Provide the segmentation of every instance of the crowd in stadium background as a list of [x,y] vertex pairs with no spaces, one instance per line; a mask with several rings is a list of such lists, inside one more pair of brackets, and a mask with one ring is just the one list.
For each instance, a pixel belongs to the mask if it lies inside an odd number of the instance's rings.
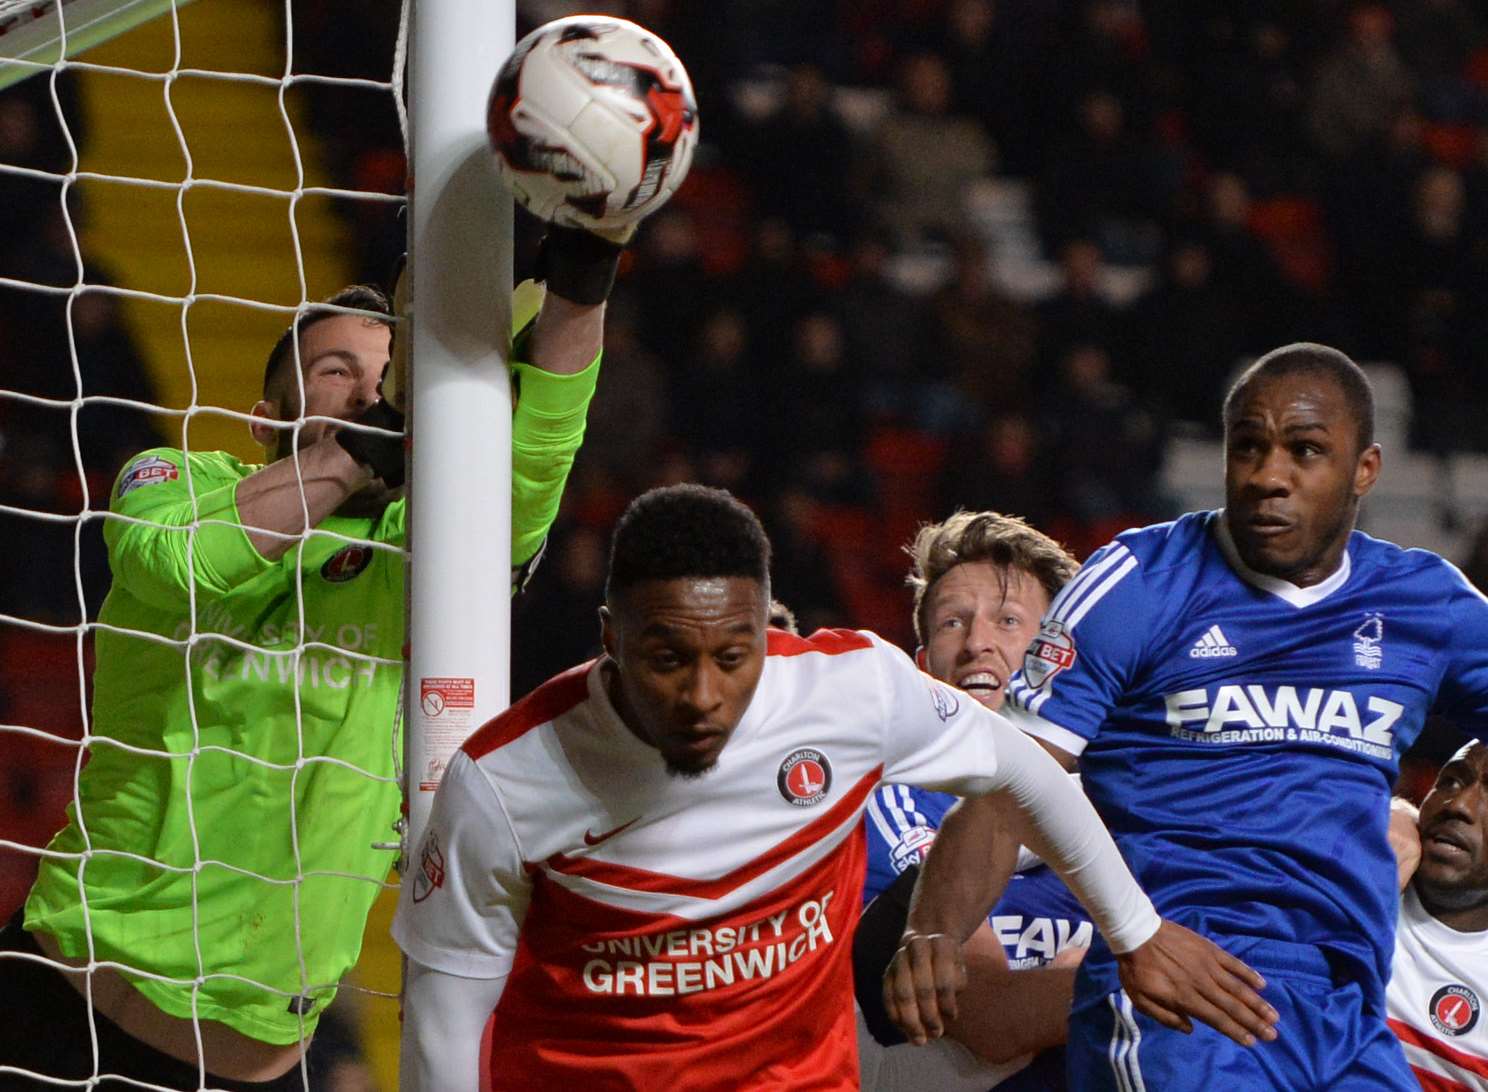
[[[1468,0],[1196,4],[1123,0],[648,0],[611,4],[519,2],[519,32],[574,10],[609,10],[656,29],[688,63],[701,105],[703,148],[678,199],[644,227],[612,301],[602,389],[544,566],[516,610],[513,695],[596,651],[607,530],[629,497],[661,481],[695,480],[728,487],[760,509],[776,549],[775,588],[809,630],[819,623],[862,625],[908,645],[903,547],[917,525],[961,507],[1019,512],[1084,555],[1118,529],[1177,513],[1159,474],[1170,436],[1218,434],[1218,398],[1239,360],[1290,339],[1318,340],[1403,370],[1414,402],[1410,445],[1441,454],[1486,450],[1488,313],[1476,301],[1488,287],[1488,19]],[[83,495],[67,417],[0,400],[0,502],[45,512],[77,512]],[[72,525],[5,518],[0,611],[44,622],[77,623]],[[298,70],[386,79],[396,27],[395,7],[320,0],[293,4]],[[353,188],[402,193],[405,167],[393,114],[350,92],[318,97],[311,119],[334,175]],[[52,187],[7,174],[0,181],[0,275],[51,285],[74,282],[72,245]],[[63,299],[0,291],[0,344],[7,388],[62,398],[74,394]],[[75,300],[70,321],[85,392],[151,400],[148,372],[111,299],[94,293]],[[72,162],[44,78],[0,92],[0,162],[65,172]],[[89,405],[80,415],[79,456],[96,503],[126,457],[163,439],[143,414]],[[381,282],[403,246],[400,223],[361,230],[360,277]],[[97,528],[82,537],[80,577],[92,617],[108,581]],[[38,792],[24,764],[7,769],[15,814],[25,813]],[[1457,562],[1488,589],[1488,532]],[[15,680],[0,661],[0,719],[18,722]],[[537,227],[519,216],[518,276],[529,268]],[[55,81],[74,140],[85,141],[67,78]]]
[[[517,616],[516,693],[598,647],[593,618],[608,526],[628,496],[658,481],[695,479],[728,487],[760,507],[778,549],[776,587],[806,626],[848,619],[905,640],[900,548],[918,523],[962,506],[1019,512],[1085,554],[1117,529],[1174,513],[1158,484],[1166,437],[1178,430],[1215,434],[1222,383],[1244,356],[1304,336],[1404,368],[1415,402],[1411,444],[1440,452],[1488,449],[1483,373],[1488,313],[1472,303],[1488,286],[1488,22],[1467,2],[1231,4],[961,0],[692,4],[654,0],[608,7],[657,29],[689,63],[704,117],[702,154],[678,199],[644,229],[611,308],[605,382],[544,573]],[[82,497],[65,413],[35,413],[3,404],[0,498],[24,508],[75,513]],[[363,189],[401,192],[404,165],[394,117],[350,93],[319,96],[312,120],[336,175]],[[5,611],[44,621],[76,621],[71,526],[6,520],[10,557],[0,583]],[[6,175],[0,205],[0,273],[45,284],[73,281],[71,246],[52,186]],[[73,386],[61,297],[0,293],[7,385],[26,393],[71,397]],[[386,75],[396,20],[327,0],[296,10],[300,69],[332,75]],[[72,319],[85,393],[150,399],[149,377],[108,296],[81,296]],[[62,171],[71,163],[44,79],[0,94],[0,160]],[[157,442],[156,427],[141,414],[90,405],[80,416],[81,460],[97,498],[127,455]],[[360,277],[381,282],[403,244],[400,224],[361,234]],[[1027,189],[1028,240],[986,215],[1010,186]],[[100,540],[84,535],[81,576],[91,611],[107,586]],[[519,31],[585,4],[519,4]],[[66,78],[56,82],[74,139],[84,143]],[[1458,561],[1488,581],[1488,548]],[[522,218],[519,274],[538,232]]]

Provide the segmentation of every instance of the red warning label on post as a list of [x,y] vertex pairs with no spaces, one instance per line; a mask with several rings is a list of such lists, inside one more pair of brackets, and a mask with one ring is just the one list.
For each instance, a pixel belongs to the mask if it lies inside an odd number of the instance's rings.
[[421,680],[421,707],[426,715],[432,717],[440,716],[450,710],[473,709],[475,705],[475,680],[470,677],[426,677]]
[[475,705],[475,681],[473,677],[425,677],[420,680],[420,711],[423,717],[423,733],[427,762],[418,781],[419,791],[432,792],[436,790],[449,757],[470,736]]

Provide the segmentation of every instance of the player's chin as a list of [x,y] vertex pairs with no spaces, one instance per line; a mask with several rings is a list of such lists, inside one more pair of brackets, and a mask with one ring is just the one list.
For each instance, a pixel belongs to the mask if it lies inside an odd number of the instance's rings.
[[1301,551],[1290,541],[1291,535],[1275,534],[1265,535],[1245,534],[1235,536],[1236,544],[1245,563],[1255,571],[1266,574],[1282,576],[1296,570],[1302,561]]
[[995,712],[1000,712],[1004,704],[1006,692],[1001,686],[995,689],[987,688],[978,688],[967,691],[973,699],[986,708]]
[[693,778],[705,775],[715,767],[728,738],[726,734],[710,734],[702,737],[686,737],[670,741],[668,746],[663,748],[663,758],[670,775],[685,778]]

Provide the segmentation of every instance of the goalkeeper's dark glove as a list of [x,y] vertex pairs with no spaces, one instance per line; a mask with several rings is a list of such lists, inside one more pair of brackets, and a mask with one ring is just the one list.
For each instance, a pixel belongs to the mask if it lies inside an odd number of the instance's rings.
[[405,482],[405,461],[403,435],[404,415],[380,399],[351,421],[357,424],[372,426],[398,433],[396,436],[338,428],[334,434],[336,441],[359,463],[366,466],[390,488],[397,488]]
[[598,305],[606,301],[614,285],[621,256],[634,233],[635,224],[615,229],[602,235],[588,230],[550,223],[541,242],[537,258],[536,279],[546,282],[547,290],[571,302],[583,305]]

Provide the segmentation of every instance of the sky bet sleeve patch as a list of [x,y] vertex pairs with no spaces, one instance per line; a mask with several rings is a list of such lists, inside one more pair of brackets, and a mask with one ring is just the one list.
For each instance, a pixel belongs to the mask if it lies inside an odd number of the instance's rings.
[[159,456],[148,455],[139,458],[129,465],[121,477],[117,494],[120,499],[135,489],[174,480],[179,477],[179,470],[173,463]]

